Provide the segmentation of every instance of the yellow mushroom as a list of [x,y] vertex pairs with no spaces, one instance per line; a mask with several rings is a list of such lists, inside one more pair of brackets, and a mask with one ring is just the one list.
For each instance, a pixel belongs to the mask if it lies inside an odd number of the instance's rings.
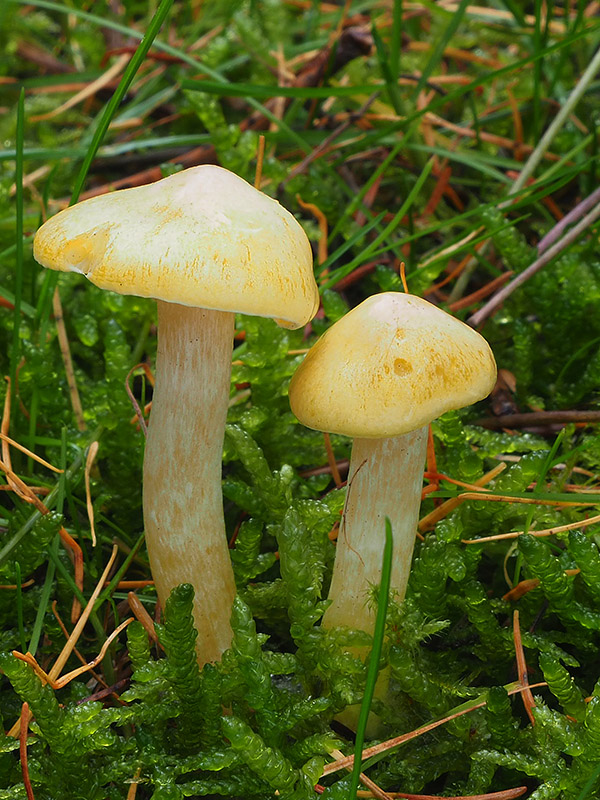
[[302,228],[287,210],[237,176],[219,167],[207,165],[187,169],[150,185],[128,189],[86,200],[57,214],[41,227],[34,240],[34,256],[44,267],[82,273],[99,288],[158,299],[159,334],[155,388],[144,462],[144,520],[149,557],[159,599],[163,605],[173,587],[186,581],[195,587],[194,621],[198,630],[197,649],[200,663],[218,660],[231,641],[230,616],[235,588],[224,527],[221,482],[222,448],[230,385],[231,357],[235,312],[274,318],[284,327],[295,328],[305,325],[318,309],[318,292],[313,276],[311,247]]
[[391,519],[394,541],[391,587],[402,600],[408,579],[420,505],[428,423],[447,411],[466,406],[487,396],[495,384],[496,365],[489,345],[477,332],[425,300],[408,294],[389,292],[370,297],[339,320],[313,346],[293,377],[289,388],[290,406],[299,420],[308,427],[354,437],[345,504],[337,542],[336,556],[329,596],[331,603],[323,618],[324,627],[344,626],[372,633],[376,616],[366,603],[369,585],[379,585],[386,517]]

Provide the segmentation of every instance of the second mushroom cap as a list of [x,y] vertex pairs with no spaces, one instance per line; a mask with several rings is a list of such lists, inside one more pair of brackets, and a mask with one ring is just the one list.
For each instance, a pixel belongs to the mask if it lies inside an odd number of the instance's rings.
[[295,414],[307,427],[362,438],[379,438],[395,436],[420,428],[447,411],[468,405],[485,397],[492,390],[496,376],[496,365],[489,345],[476,331],[427,301],[409,294],[387,292],[370,297],[334,324],[311,349],[290,383],[290,403]]

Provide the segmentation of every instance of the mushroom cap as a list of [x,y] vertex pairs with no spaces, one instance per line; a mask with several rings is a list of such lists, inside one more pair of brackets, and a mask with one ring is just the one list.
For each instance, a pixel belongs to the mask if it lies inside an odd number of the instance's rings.
[[339,320],[317,341],[293,376],[289,389],[290,406],[300,422],[311,428],[363,438],[380,438],[396,436],[420,428],[447,411],[468,405],[487,396],[493,388],[496,377],[496,364],[488,343],[476,331],[425,300],[408,294],[389,292],[370,297]]
[[313,273],[311,248],[305,233],[294,217],[277,202],[228,170],[212,165],[203,165],[185,170],[151,184],[93,197],[61,211],[41,226],[34,239],[34,256],[41,265],[57,270],[83,273],[98,287],[121,293],[155,298],[179,304],[276,318],[284,327],[297,328],[311,320],[318,307],[318,292]]

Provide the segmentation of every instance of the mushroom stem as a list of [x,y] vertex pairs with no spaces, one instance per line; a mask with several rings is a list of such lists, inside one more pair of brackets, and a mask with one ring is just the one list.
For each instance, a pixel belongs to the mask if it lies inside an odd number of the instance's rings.
[[380,584],[382,560],[385,537],[385,518],[390,517],[394,541],[391,586],[400,601],[404,597],[409,574],[421,499],[423,472],[426,454],[427,426],[396,437],[376,439],[354,439],[350,465],[347,494],[338,537],[336,555],[329,598],[332,602],[322,619],[324,627],[344,626],[373,634],[376,613],[368,602],[368,586]]
[[155,387],[144,461],[144,519],[147,546],[159,600],[163,606],[171,590],[180,583],[191,583],[195,589],[194,619],[198,634],[196,648],[200,664],[218,660],[231,643],[230,615],[235,592],[235,584],[226,540],[222,496],[222,450],[229,395],[234,313],[186,307],[177,304],[158,301],[159,333]]

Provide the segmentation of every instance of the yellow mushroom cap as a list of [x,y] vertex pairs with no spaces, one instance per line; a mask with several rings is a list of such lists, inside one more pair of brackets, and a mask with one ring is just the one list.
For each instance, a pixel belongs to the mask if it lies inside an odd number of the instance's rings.
[[407,294],[388,292],[370,297],[334,324],[313,346],[293,377],[289,389],[290,406],[297,417],[307,427],[362,438],[381,438],[395,436],[420,428],[447,411],[466,406],[487,396],[493,388],[496,377],[496,362],[487,341],[470,327],[423,299]]
[[122,190],[85,200],[56,214],[39,229],[34,239],[34,256],[43,266],[62,271],[81,272],[98,287],[121,293],[155,298],[180,304],[275,318],[286,327],[300,327],[312,319],[318,307],[318,291],[313,274],[311,248],[303,229],[293,216],[276,201],[256,189],[235,174],[214,165],[203,165],[182,171],[149,185]]

